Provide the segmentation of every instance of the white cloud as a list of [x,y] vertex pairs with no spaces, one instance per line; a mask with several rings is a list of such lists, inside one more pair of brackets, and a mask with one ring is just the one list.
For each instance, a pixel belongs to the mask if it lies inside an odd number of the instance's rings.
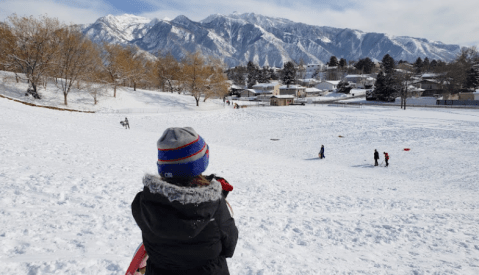
[[91,23],[100,17],[108,14],[118,12],[115,8],[108,4],[102,1],[88,0],[64,1],[60,4],[59,1],[49,0],[2,0],[0,12],[0,19],[4,20],[15,12],[19,16],[37,16],[46,14],[50,17],[55,17],[68,24],[71,23],[79,24],[86,23]]

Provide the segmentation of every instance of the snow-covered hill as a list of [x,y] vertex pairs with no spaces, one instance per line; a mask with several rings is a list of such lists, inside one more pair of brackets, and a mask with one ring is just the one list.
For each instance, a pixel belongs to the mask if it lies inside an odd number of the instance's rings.
[[261,66],[265,65],[281,67],[284,62],[291,60],[298,61],[302,59],[307,63],[326,63],[332,55],[349,60],[356,60],[367,57],[380,61],[385,54],[390,54],[394,59],[399,60],[415,61],[417,57],[449,61],[460,51],[460,45],[448,45],[438,42],[425,39],[402,36],[394,36],[382,33],[368,33],[358,30],[316,26],[298,23],[282,18],[274,18],[252,13],[240,14],[234,13],[229,15],[214,14],[198,22],[192,21],[185,16],[181,15],[172,20],[147,19],[131,15],[113,16],[109,15],[101,18],[91,25],[84,26],[84,32],[96,42],[104,41],[112,43],[134,44],[147,51],[155,54],[159,50],[172,52],[176,58],[181,58],[187,52],[199,50],[208,55],[212,55],[222,59],[229,65],[245,64],[252,59]]
[[[446,274],[469,275],[479,274],[479,164],[479,116],[476,110],[409,108],[406,112],[397,107],[338,108],[325,105],[316,105],[235,109],[208,101],[200,104],[200,109],[180,107],[195,102],[191,96],[125,89],[118,92],[119,98],[106,97],[100,101],[100,113],[73,113],[28,106],[0,97],[0,270],[5,274],[123,275],[136,248],[141,241],[141,233],[132,217],[130,205],[136,193],[142,189],[141,179],[145,172],[155,173],[157,157],[156,142],[166,128],[192,126],[205,139],[210,149],[210,164],[205,174],[215,173],[226,178],[235,187],[228,197],[239,232],[239,239],[234,256],[228,262],[231,273],[236,275],[257,274]],[[0,80],[0,94],[23,98],[24,88],[15,89],[15,82],[3,83],[3,76]],[[390,167],[373,166],[373,149],[391,154]],[[93,99],[72,94],[71,105],[79,109],[89,109]],[[44,94],[46,103],[61,107],[61,94],[56,102],[50,84]],[[326,159],[320,160],[316,157],[321,144],[325,145]],[[126,115],[132,128],[126,131],[119,123]],[[142,111],[150,108],[162,110],[158,113]],[[134,112],[126,114],[124,108]]]

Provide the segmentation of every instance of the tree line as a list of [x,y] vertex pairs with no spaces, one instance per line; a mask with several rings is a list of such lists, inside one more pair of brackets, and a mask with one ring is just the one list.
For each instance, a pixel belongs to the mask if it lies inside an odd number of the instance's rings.
[[64,104],[68,105],[67,96],[73,89],[86,91],[92,95],[95,105],[98,101],[99,96],[112,91],[115,98],[119,86],[132,87],[135,92],[137,87],[145,89],[160,89],[164,91],[190,94],[195,98],[197,107],[202,96],[206,100],[212,97],[224,98],[228,92],[228,84],[224,64],[218,59],[203,56],[200,52],[190,53],[184,53],[184,57],[180,60],[176,60],[171,53],[158,52],[156,56],[147,53],[134,46],[124,46],[116,44],[96,44],[83,34],[79,26],[62,24],[58,19],[41,16],[37,18],[31,17],[20,17],[14,14],[8,17],[5,23],[0,23],[0,70],[4,70],[14,72],[17,82],[21,80],[28,82],[30,91],[34,94],[39,94],[39,87],[46,87],[47,83],[52,82],[63,93]]

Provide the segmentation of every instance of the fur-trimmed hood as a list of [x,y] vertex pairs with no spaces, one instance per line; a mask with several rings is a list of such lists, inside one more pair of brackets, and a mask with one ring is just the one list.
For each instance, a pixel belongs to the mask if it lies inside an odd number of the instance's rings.
[[146,188],[147,186],[151,194],[159,194],[165,196],[170,202],[177,201],[182,204],[198,204],[206,202],[219,200],[221,197],[222,187],[220,183],[213,178],[208,186],[196,187],[183,187],[172,184],[162,180],[160,176],[156,175],[146,174],[143,178],[143,183]]
[[132,209],[135,219],[145,235],[145,230],[149,231],[153,235],[157,238],[172,240],[187,240],[195,237],[213,220],[222,200],[222,188],[220,183],[215,180],[211,180],[210,184],[205,186],[191,187],[183,187],[174,185],[162,180],[160,176],[146,174],[143,179],[144,188],[142,192],[138,193],[132,205]]

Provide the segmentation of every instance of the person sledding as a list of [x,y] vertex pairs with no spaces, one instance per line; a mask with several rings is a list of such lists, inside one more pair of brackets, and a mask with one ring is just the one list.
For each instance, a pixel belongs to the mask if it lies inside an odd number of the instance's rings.
[[318,155],[320,159],[321,159],[325,158],[324,151],[324,145],[321,145],[321,147],[320,151]]
[[167,128],[158,141],[158,175],[146,174],[143,179],[144,190],[137,194],[132,204],[132,211],[134,219],[142,231],[143,243],[149,258],[146,265],[146,274],[150,275],[161,274],[229,274],[226,258],[232,257],[238,240],[238,230],[228,208],[225,198],[233,188],[225,179],[214,175],[206,176],[202,175],[209,163],[209,148],[203,139],[190,127],[183,128]]

